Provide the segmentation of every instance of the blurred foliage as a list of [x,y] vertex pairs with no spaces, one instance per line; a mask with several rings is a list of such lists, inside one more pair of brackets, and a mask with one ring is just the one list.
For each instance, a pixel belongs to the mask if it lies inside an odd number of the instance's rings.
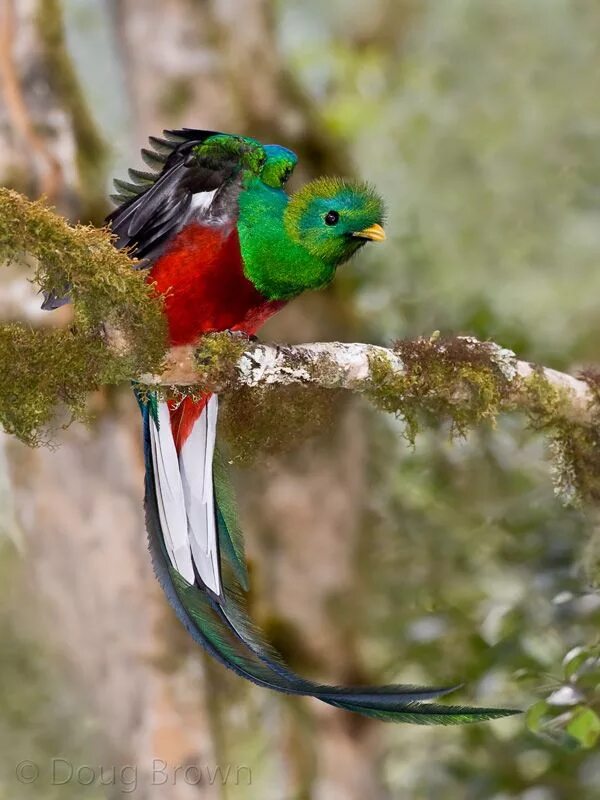
[[[536,359],[567,366],[574,358],[596,360],[599,325],[593,289],[600,235],[596,221],[598,202],[600,103],[595,80],[599,66],[600,11],[592,4],[570,4],[561,0],[530,0],[520,3],[474,0],[373,2],[366,22],[358,7],[350,14],[347,3],[335,0],[328,5],[329,26],[323,26],[322,14],[315,11],[312,25],[320,24],[315,40],[296,48],[295,61],[333,126],[355,144],[356,167],[382,191],[389,209],[388,230],[393,242],[384,261],[380,252],[356,263],[363,283],[362,301],[365,312],[380,336],[410,335],[432,331],[472,331]],[[368,24],[379,24],[369,39]]]
[[[286,0],[282,5],[281,32],[296,69],[334,131],[352,144],[356,170],[380,189],[387,201],[389,247],[374,249],[349,267],[344,278],[356,286],[364,318],[375,341],[430,334],[432,330],[489,337],[523,356],[564,370],[600,361],[598,181],[600,173],[600,101],[596,78],[600,70],[600,9],[593,4],[535,0],[518,3],[474,0],[372,2],[367,15],[359,2]],[[562,506],[553,494],[543,441],[510,416],[495,429],[483,428],[452,444],[445,424],[418,436],[414,451],[401,441],[404,425],[378,419],[371,457],[372,495],[357,560],[364,582],[353,597],[340,600],[340,624],[353,629],[360,625],[363,662],[387,680],[442,681],[466,680],[469,700],[521,704],[528,717],[467,729],[452,737],[444,731],[391,730],[384,774],[394,796],[417,798],[523,798],[541,800],[597,797],[600,780],[598,634],[599,613],[597,516]]]

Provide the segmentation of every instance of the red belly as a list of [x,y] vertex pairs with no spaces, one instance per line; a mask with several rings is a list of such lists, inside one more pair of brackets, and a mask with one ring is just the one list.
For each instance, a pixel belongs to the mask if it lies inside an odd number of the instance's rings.
[[[204,333],[226,330],[239,330],[253,335],[266,320],[280,309],[285,303],[281,301],[267,301],[244,275],[238,237],[235,228],[229,232],[194,224],[186,227],[175,239],[165,254],[157,260],[149,274],[149,281],[155,282],[157,291],[164,296],[171,345],[192,344]],[[171,424],[177,449],[181,448],[207,401],[208,396],[195,402],[189,397],[171,408]]]
[[255,333],[266,320],[283,306],[283,302],[269,301],[261,295],[244,275],[239,243],[236,229],[224,233],[222,229],[205,227],[195,224],[186,227],[175,239],[165,254],[157,260],[149,274],[149,280],[154,281],[158,292],[164,296],[171,345],[193,344],[203,333],[232,329],[242,330],[250,334]]

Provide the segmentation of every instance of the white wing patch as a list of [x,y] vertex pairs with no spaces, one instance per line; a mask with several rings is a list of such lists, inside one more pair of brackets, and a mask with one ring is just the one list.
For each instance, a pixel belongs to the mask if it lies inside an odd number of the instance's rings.
[[192,210],[205,213],[210,209],[217,190],[211,191],[193,193],[190,208]]
[[188,582],[193,584],[195,579],[188,536],[188,528],[183,489],[179,472],[178,458],[172,434],[168,407],[165,402],[159,402],[158,407],[159,428],[152,419],[150,425],[151,450],[155,469],[155,485],[159,515],[166,548],[172,565]]

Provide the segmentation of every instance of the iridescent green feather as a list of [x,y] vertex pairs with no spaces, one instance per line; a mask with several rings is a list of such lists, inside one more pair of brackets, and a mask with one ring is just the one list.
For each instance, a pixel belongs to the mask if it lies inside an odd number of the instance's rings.
[[196,156],[203,159],[214,157],[216,164],[228,157],[237,160],[243,170],[247,170],[254,175],[259,175],[266,160],[266,156],[263,145],[252,138],[225,134],[214,134],[193,149]]
[[[369,697],[370,705],[362,704],[355,693],[370,695],[373,689],[367,687],[352,689],[320,685],[307,681],[292,673],[272,646],[263,639],[260,632],[247,617],[241,596],[228,595],[221,610],[216,607],[210,597],[189,584],[171,567],[169,572],[177,593],[191,619],[220,657],[251,680],[286,693],[314,696],[333,706],[371,718],[389,722],[401,722],[424,725],[452,725],[470,723],[505,717],[519,712],[512,709],[475,708],[458,706],[444,706],[434,703],[403,700],[401,692],[419,691],[420,687],[378,687],[375,691],[378,695]],[[431,690],[432,696],[445,694],[449,689]]]
[[216,448],[214,453],[213,466],[213,477],[216,501],[217,523],[221,556],[228,560],[240,585],[244,590],[248,591],[248,576],[245,556],[244,537],[239,524],[234,491],[229,478],[226,462],[220,450]]
[[517,709],[483,708],[455,706],[445,706],[438,704],[417,702],[408,704],[403,710],[372,709],[353,705],[349,707],[343,703],[331,701],[330,704],[343,709],[352,711],[374,719],[386,722],[403,723],[422,725],[459,725],[480,722],[512,716],[521,712]]
[[273,679],[273,671],[261,661],[259,657],[243,643],[226,621],[217,611],[208,595],[190,584],[173,568],[169,566],[169,573],[175,589],[189,617],[224,660],[255,680],[271,686]]

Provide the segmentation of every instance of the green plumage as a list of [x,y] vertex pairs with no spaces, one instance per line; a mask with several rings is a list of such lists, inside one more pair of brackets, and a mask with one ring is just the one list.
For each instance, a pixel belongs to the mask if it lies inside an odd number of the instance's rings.
[[370,709],[355,706],[350,709],[342,703],[331,702],[331,704],[384,722],[407,723],[422,725],[459,725],[501,718],[514,715],[521,712],[513,709],[479,708],[456,706],[445,706],[434,703],[411,703],[401,710]]
[[[367,185],[335,179],[319,179],[308,184],[290,198],[282,192],[270,188],[254,176],[247,175],[244,189],[239,198],[240,212],[238,224],[241,251],[246,275],[263,295],[272,301],[290,299],[305,291],[324,287],[333,280],[337,267],[353,256],[365,242],[358,234],[371,226],[382,224],[384,211],[381,199]],[[339,217],[335,224],[327,224],[327,217],[332,211]]]
[[[379,720],[420,724],[463,724],[512,715],[516,710],[449,706],[431,703],[457,687],[382,686],[353,688],[323,685],[296,675],[248,617],[245,601],[248,579],[243,540],[225,460],[219,450],[213,451],[216,416],[210,417],[210,399],[204,410],[204,432],[195,441],[201,460],[188,461],[191,451],[173,448],[174,442],[157,436],[159,413],[168,411],[152,392],[140,402],[143,416],[146,463],[146,508],[150,547],[157,576],[184,627],[210,654],[248,680],[283,693],[314,697],[330,705]],[[115,230],[127,239],[132,227],[140,227],[139,247],[149,248],[158,232],[165,236],[178,229],[182,207],[198,225],[196,215],[201,208],[207,225],[237,226],[244,275],[267,300],[288,300],[308,289],[317,289],[330,283],[338,266],[350,259],[367,240],[383,240],[383,203],[367,185],[328,177],[311,182],[289,199],[282,187],[297,162],[294,153],[276,145],[264,145],[247,137],[186,130],[173,133],[174,141],[153,142],[156,152],[145,155],[149,164],[165,164],[163,175],[154,179],[152,173],[130,172],[133,184],[120,183],[119,190],[129,198],[122,214],[115,218]],[[218,209],[212,216],[202,202],[193,202],[192,195],[208,196]],[[202,476],[202,493],[193,495],[188,490],[197,470]],[[206,476],[212,458],[212,484]],[[144,205],[144,192],[149,189],[149,200]]]
[[171,160],[175,158],[179,147],[190,145],[194,158],[205,168],[219,170],[224,162],[235,163],[239,170],[253,175],[262,180],[264,184],[275,189],[281,189],[293,171],[298,161],[296,154],[287,148],[276,145],[264,145],[250,137],[185,129],[178,131],[164,131],[165,138],[149,137],[152,149],[143,148],[141,152],[143,160],[154,171],[150,172],[133,169],[128,170],[130,181],[115,179],[114,184],[118,192],[111,197],[119,205],[139,197],[156,183]]
[[[477,722],[513,715],[519,712],[513,709],[476,708],[459,706],[444,706],[439,704],[414,701],[402,702],[402,692],[409,694],[411,690],[418,691],[419,687],[378,687],[377,691],[368,687],[351,690],[319,685],[298,678],[291,673],[277,652],[265,640],[248,618],[240,598],[229,594],[222,614],[208,596],[189,584],[175,570],[170,569],[171,580],[180,599],[191,619],[220,657],[238,670],[242,674],[253,681],[289,694],[312,695],[333,706],[386,722],[402,722],[423,725],[453,725]],[[443,695],[447,690],[432,690],[432,695]],[[291,681],[287,676],[293,676],[295,680]]]
[[229,478],[226,462],[224,457],[218,448],[216,447],[213,460],[213,475],[215,495],[218,533],[222,557],[229,562],[239,583],[244,590],[248,591],[248,580],[243,533],[239,525],[234,491]]

